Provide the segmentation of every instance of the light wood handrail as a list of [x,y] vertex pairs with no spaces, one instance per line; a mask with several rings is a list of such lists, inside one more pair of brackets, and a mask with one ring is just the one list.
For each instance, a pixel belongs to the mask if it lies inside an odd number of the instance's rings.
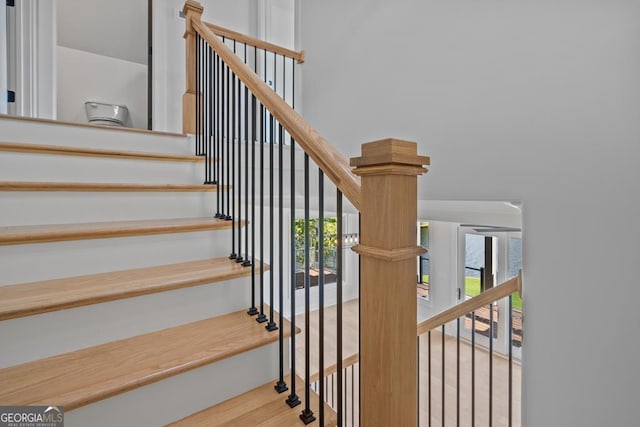
[[515,292],[520,291],[521,287],[521,271],[518,275],[489,290],[486,291],[470,299],[448,309],[418,324],[418,336],[474,311],[493,302],[509,296]]
[[195,15],[191,19],[191,24],[204,40],[212,47],[225,63],[278,121],[310,157],[347,198],[357,210],[360,210],[361,187],[360,178],[353,174],[347,160],[326,140],[268,86],[235,54],[227,47],[209,27],[200,20],[199,16]]
[[217,35],[234,40],[252,46],[290,58],[294,59],[298,63],[303,63],[305,59],[305,55],[304,51],[298,52],[278,45],[255,38],[246,35],[220,26],[207,22],[203,23],[212,30]]
[[[355,353],[343,359],[342,364],[343,369],[348,367],[354,365],[359,362],[359,354]],[[337,372],[338,366],[336,362],[324,369],[324,376],[322,377],[327,377]],[[320,373],[318,372],[310,375],[310,383],[317,381],[320,377]]]

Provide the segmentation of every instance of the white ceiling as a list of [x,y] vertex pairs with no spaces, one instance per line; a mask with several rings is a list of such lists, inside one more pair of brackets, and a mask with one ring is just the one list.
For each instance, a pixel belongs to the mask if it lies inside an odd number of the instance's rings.
[[57,16],[57,29],[58,45],[143,64],[147,64],[147,16],[148,0],[57,0],[56,12]]

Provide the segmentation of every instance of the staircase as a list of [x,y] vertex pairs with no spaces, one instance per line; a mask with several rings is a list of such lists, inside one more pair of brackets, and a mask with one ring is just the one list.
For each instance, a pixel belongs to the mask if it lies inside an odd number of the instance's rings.
[[[287,396],[272,389],[277,373],[277,332],[269,332],[247,314],[252,269],[228,259],[230,222],[213,218],[213,196],[228,189],[204,184],[203,158],[191,155],[193,144],[184,135],[109,128],[0,116],[0,308],[0,405],[63,405],[67,426],[158,426],[174,422],[178,425],[252,425],[281,426],[301,424],[298,411],[282,403]],[[336,425],[334,412],[326,406],[326,425]],[[280,325],[288,338],[289,325]],[[319,403],[314,395],[312,406]]]

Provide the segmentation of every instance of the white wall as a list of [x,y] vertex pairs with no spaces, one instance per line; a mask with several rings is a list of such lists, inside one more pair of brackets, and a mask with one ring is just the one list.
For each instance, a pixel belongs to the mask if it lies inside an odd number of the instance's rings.
[[[182,96],[185,90],[185,43],[183,36],[185,29],[185,20],[178,17],[178,11],[182,10],[185,1],[179,0],[154,0],[153,7],[153,92],[154,96],[153,105],[153,126],[155,130],[182,132]],[[255,0],[204,0],[199,2],[204,6],[203,21],[210,22],[250,35],[255,35],[256,19],[256,9]]]
[[58,95],[57,105],[59,121],[87,122],[84,103],[88,101],[95,101],[122,105],[126,105],[129,110],[129,125],[138,128],[146,128],[147,112],[147,69],[146,65],[108,57],[74,49],[57,46],[58,71],[57,75]]
[[56,0],[58,45],[142,64],[146,64],[148,59],[147,46],[147,34],[148,4],[147,0]]
[[409,1],[386,2],[363,0],[306,0],[301,2],[302,42],[307,54],[303,77],[303,113],[312,124],[347,156],[357,155],[360,143],[389,136],[419,141],[421,153],[433,156],[429,174],[419,179],[421,199],[464,200],[523,200],[525,339],[523,366],[524,426],[628,426],[637,424],[637,397],[640,392],[640,371],[635,366],[640,357],[640,322],[638,273],[640,230],[634,226],[640,215],[639,184],[640,126],[640,3],[628,0],[563,0],[535,2],[505,2],[501,0]]

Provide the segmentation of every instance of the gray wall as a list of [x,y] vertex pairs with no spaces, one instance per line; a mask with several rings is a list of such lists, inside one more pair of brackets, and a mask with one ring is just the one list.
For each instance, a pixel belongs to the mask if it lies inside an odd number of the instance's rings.
[[420,179],[420,199],[463,200],[523,200],[525,335],[523,370],[524,426],[637,426],[637,408],[640,383],[638,332],[640,328],[640,287],[637,283],[640,233],[635,224],[640,215],[638,158],[640,153],[640,3],[631,0],[507,2],[500,0],[461,0],[441,1],[301,0],[302,45],[308,56],[303,68],[303,115],[348,157],[358,154],[360,143],[389,136],[418,141],[420,153],[433,156],[429,174]]

